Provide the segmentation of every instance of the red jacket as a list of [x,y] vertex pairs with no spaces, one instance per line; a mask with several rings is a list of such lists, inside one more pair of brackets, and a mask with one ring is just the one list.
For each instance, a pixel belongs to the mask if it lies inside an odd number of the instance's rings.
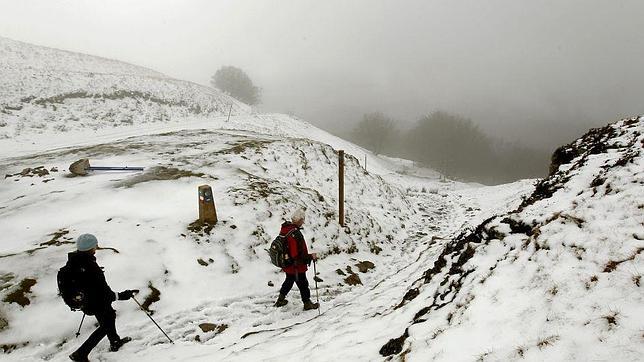
[[289,274],[303,273],[308,270],[307,265],[311,259],[310,255],[308,252],[307,246],[303,236],[299,228],[294,224],[287,222],[281,225],[280,235],[288,235],[287,237],[289,256],[294,262],[293,264],[283,268],[283,271]]

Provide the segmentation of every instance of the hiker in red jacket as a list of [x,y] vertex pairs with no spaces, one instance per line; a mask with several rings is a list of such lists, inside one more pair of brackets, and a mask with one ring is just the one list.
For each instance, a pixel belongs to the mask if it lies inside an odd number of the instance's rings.
[[298,286],[304,306],[304,310],[319,309],[319,303],[313,303],[310,298],[309,284],[306,276],[307,266],[313,260],[317,259],[316,253],[309,254],[306,243],[300,229],[305,220],[305,214],[302,209],[298,209],[293,214],[290,222],[283,223],[281,227],[280,234],[286,236],[288,244],[288,252],[291,263],[282,269],[286,274],[286,278],[280,289],[280,293],[275,305],[277,308],[287,304],[286,296],[295,282]]

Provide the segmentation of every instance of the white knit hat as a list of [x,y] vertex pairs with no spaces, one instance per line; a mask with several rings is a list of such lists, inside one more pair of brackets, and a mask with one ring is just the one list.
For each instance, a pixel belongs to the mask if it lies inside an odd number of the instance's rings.
[[300,221],[302,221],[302,223],[305,219],[305,212],[303,209],[299,208],[297,209],[296,209],[292,215],[291,220],[294,223]]

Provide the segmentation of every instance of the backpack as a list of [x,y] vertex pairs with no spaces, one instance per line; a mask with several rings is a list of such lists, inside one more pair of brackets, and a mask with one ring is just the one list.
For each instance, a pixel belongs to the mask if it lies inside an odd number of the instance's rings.
[[267,250],[272,264],[279,268],[283,268],[292,264],[292,260],[289,258],[288,249],[288,243],[287,239],[289,235],[297,229],[293,229],[285,235],[278,235],[272,242],[269,249]]
[[57,276],[57,281],[59,293],[66,305],[73,311],[81,310],[85,304],[85,294],[83,290],[81,281],[83,269],[73,268],[68,262],[66,265],[59,269]]

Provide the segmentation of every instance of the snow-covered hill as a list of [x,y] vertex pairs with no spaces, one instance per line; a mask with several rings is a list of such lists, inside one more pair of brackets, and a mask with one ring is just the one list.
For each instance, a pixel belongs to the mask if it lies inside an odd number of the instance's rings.
[[553,156],[550,176],[537,184],[534,191],[516,210],[490,218],[469,232],[462,233],[445,247],[433,264],[401,299],[401,304],[413,313],[408,325],[380,349],[383,355],[401,354],[410,360],[444,360],[448,361],[485,360],[501,361],[518,360],[641,361],[644,355],[644,296],[641,278],[644,261],[644,117],[624,120],[590,132],[578,140],[557,150]]
[[27,44],[0,37],[0,121],[0,139],[11,139],[15,142],[25,141],[24,136],[65,132],[76,130],[91,129],[97,130],[125,126],[137,127],[143,124],[191,119],[203,119],[216,116],[249,114],[249,107],[211,88],[170,78],[160,73],[140,67],[112,60]]
[[[0,174],[7,175],[0,182],[0,346],[3,360],[65,360],[95,326],[86,320],[80,340],[73,337],[82,315],[70,312],[57,295],[55,276],[79,234],[96,233],[103,248],[96,255],[110,285],[117,290],[136,287],[159,323],[176,342],[171,345],[132,301],[115,303],[119,333],[135,338],[118,353],[109,353],[105,341],[89,357],[99,361],[232,360],[375,360],[396,357],[414,360],[497,360],[590,359],[613,354],[625,361],[642,355],[639,283],[642,210],[642,119],[620,122],[557,153],[558,172],[534,186],[533,179],[491,187],[440,180],[435,171],[415,168],[409,161],[381,158],[296,118],[279,114],[253,114],[249,108],[212,89],[172,79],[155,72],[119,62],[0,39],[2,90],[0,101]],[[295,207],[307,207],[304,233],[312,251],[320,253],[317,275],[322,314],[302,311],[297,290],[292,290],[286,308],[272,307],[284,276],[268,262],[265,249]],[[220,221],[210,231],[190,224],[197,218],[197,186],[211,184]],[[70,177],[67,165],[84,156],[95,165],[145,166],[143,173],[96,173],[86,177]],[[337,170],[339,149],[346,150],[346,228],[337,225]],[[612,354],[627,343],[628,351]],[[586,349],[597,335],[602,340]],[[609,145],[588,148],[584,144]]]
[[[317,326],[315,334],[299,331],[303,339],[295,342],[301,355],[310,354],[306,340],[315,336],[328,339],[349,320],[359,329],[381,308],[387,308],[407,286],[402,279],[421,271],[422,264],[415,263],[426,249],[437,253],[443,233],[454,232],[471,218],[487,210],[467,210],[473,200],[459,196],[454,183],[405,176],[392,173],[381,176],[364,170],[353,157],[347,157],[346,192],[347,227],[337,225],[337,152],[327,144],[307,138],[284,137],[280,132],[268,133],[210,128],[131,137],[108,143],[59,149],[11,159],[1,167],[10,175],[0,185],[2,234],[13,236],[3,239],[0,274],[4,281],[3,298],[23,290],[30,304],[3,303],[1,312],[10,325],[0,333],[0,343],[14,349],[7,357],[18,359],[63,359],[78,342],[71,338],[79,321],[56,296],[55,272],[63,263],[75,237],[84,232],[96,233],[108,249],[98,252],[99,261],[106,269],[109,282],[116,289],[139,288],[144,291],[142,299],[160,290],[160,300],[150,305],[160,323],[177,342],[175,346],[162,345],[163,337],[133,303],[117,305],[120,331],[136,339],[119,354],[107,354],[104,345],[94,353],[104,359],[164,360],[173,356],[185,360],[278,358],[292,352],[279,348],[260,353],[246,349],[248,344],[265,344],[267,349],[276,334],[262,331],[288,329],[315,316],[316,312],[302,313],[296,290],[290,296],[291,303],[284,309],[272,308],[283,275],[268,263],[264,250],[277,232],[282,219],[296,206],[306,206],[308,217],[304,233],[312,249],[323,256],[318,265],[323,316],[303,329]],[[205,182],[213,186],[220,222],[207,234],[188,225],[197,218],[196,188]],[[98,164],[146,165],[144,174],[96,174],[83,178],[67,176],[65,166],[82,156]],[[339,349],[330,339],[323,348],[352,355],[358,359],[373,359],[391,331],[380,328],[381,342],[366,334],[364,338],[372,347],[350,348],[356,336],[337,341],[347,347]],[[524,181],[497,191],[497,197],[513,203],[531,187]],[[203,332],[198,326],[204,322],[227,327],[221,332]],[[303,123],[290,119],[291,128],[307,129]],[[329,143],[342,142],[327,134]],[[311,137],[323,137],[320,131],[311,133]],[[331,358],[327,354],[318,356],[322,361]],[[381,171],[388,164],[382,160]],[[91,324],[82,330],[87,334]]]
[[[133,303],[118,306],[120,330],[136,340],[117,356],[99,348],[94,354],[103,359],[152,359],[156,353],[175,354],[190,348],[179,359],[203,359],[197,350],[203,347],[220,358],[237,352],[232,347],[245,333],[287,326],[312,317],[301,312],[295,290],[291,296],[292,304],[277,311],[272,305],[283,275],[268,263],[264,250],[294,207],[307,207],[306,235],[312,250],[320,253],[320,296],[327,311],[335,305],[352,310],[352,301],[408,265],[408,258],[416,256],[433,234],[452,221],[459,225],[467,220],[465,208],[445,193],[456,186],[453,182],[437,183],[437,173],[423,172],[431,178],[400,176],[400,160],[381,160],[357,146],[326,133],[301,120],[279,114],[257,115],[248,113],[248,107],[237,103],[231,118],[215,108],[207,112],[193,112],[195,107],[231,101],[214,90],[167,78],[155,72],[109,60],[49,49],[2,39],[3,84],[1,121],[6,138],[0,140],[0,171],[7,176],[0,183],[0,261],[0,300],[0,344],[9,359],[63,359],[79,342],[70,338],[79,320],[56,296],[55,274],[73,248],[73,240],[83,232],[96,233],[105,249],[98,253],[99,262],[106,267],[109,282],[115,289],[140,288],[163,326],[178,343],[169,350],[159,334]],[[210,232],[189,226],[197,218],[196,187],[207,182],[213,187],[220,221]],[[96,165],[139,165],[147,168],[143,174],[115,173],[96,174],[85,178],[69,177],[66,166],[83,156]],[[337,225],[337,149],[346,150],[346,228]],[[142,119],[151,106],[168,117]],[[203,323],[217,324],[216,332],[205,332],[198,326]],[[368,173],[354,156],[368,158]],[[112,122],[131,115],[136,122]],[[108,118],[97,117],[96,112],[109,114]],[[90,322],[83,329],[85,335],[92,327]],[[151,297],[160,292],[158,302]],[[284,353],[278,349],[270,355]]]

